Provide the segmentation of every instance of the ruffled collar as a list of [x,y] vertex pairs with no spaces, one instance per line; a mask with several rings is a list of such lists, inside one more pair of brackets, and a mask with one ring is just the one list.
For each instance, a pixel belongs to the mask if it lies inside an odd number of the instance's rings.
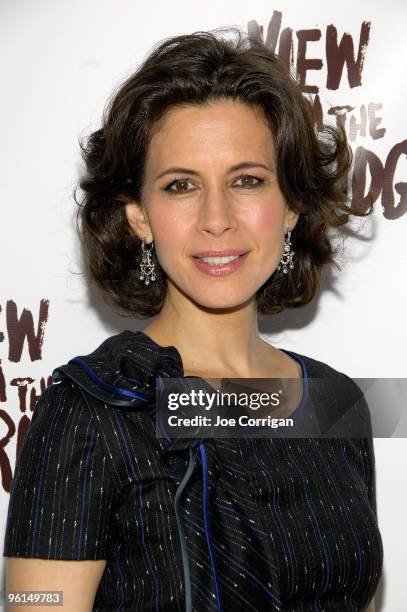
[[[156,407],[156,377],[171,378],[183,377],[184,371],[181,355],[175,346],[160,346],[142,331],[126,330],[106,339],[99,347],[89,354],[77,356],[52,371],[53,382],[58,382],[66,377],[70,378],[89,394],[103,402],[129,410],[151,409]],[[181,438],[165,439],[165,444],[161,443],[165,453],[182,450],[198,445],[203,439]],[[202,380],[202,384],[207,385],[206,381]]]
[[155,378],[160,377],[183,377],[183,365],[180,353],[174,346],[160,346],[142,331],[125,330],[106,339],[91,353],[74,357],[65,364],[54,369],[52,373],[53,382],[57,382],[67,376],[73,380],[91,395],[104,402],[119,406],[135,409],[148,406],[154,402],[155,396]]

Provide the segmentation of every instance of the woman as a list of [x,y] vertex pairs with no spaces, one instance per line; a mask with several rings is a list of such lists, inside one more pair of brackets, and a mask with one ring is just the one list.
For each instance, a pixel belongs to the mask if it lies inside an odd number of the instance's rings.
[[[83,151],[87,174],[82,180],[81,233],[91,275],[110,303],[134,318],[156,317],[141,333],[127,330],[107,339],[95,350],[53,370],[53,383],[39,400],[16,467],[9,508],[4,553],[7,558],[7,590],[63,590],[65,605],[71,610],[374,610],[373,597],[382,571],[383,552],[376,512],[374,456],[372,438],[175,438],[156,436],[156,380],[170,378],[198,380],[205,386],[210,379],[295,379],[301,387],[287,414],[298,414],[311,400],[307,381],[313,376],[329,382],[330,395],[323,405],[325,416],[334,405],[344,412],[358,397],[358,388],[348,376],[315,359],[273,346],[259,337],[257,316],[307,304],[316,296],[322,265],[336,264],[330,229],[361,213],[347,205],[344,187],[351,157],[344,134],[331,128],[316,135],[310,106],[280,60],[262,44],[235,30],[236,40],[219,37],[213,32],[199,32],[162,41],[116,93],[106,111],[101,129],[93,133]],[[337,380],[346,392],[335,396]]]

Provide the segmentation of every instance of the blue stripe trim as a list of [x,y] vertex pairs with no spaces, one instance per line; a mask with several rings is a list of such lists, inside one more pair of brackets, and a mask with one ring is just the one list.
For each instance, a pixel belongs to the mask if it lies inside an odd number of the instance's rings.
[[90,367],[86,362],[79,357],[75,357],[68,362],[68,364],[75,363],[79,365],[90,377],[96,384],[102,388],[111,392],[116,393],[123,396],[128,397],[139,399],[146,402],[151,402],[154,398],[146,394],[140,392],[130,391],[110,384],[105,382],[97,376],[97,375]]
[[[158,427],[164,437],[165,440],[168,444],[172,442],[172,438],[167,435],[164,424],[163,419],[163,410],[160,408],[156,417],[156,423],[158,423]],[[161,377],[157,377],[156,382],[158,386],[160,394],[160,399],[164,388],[164,384]],[[161,406],[161,398],[159,401],[159,405]],[[157,410],[157,405],[156,408]]]
[[[289,558],[291,570],[291,576],[297,578],[296,573],[292,549],[288,538],[286,525],[284,523],[284,516],[281,516],[281,511],[279,505],[276,500],[277,496],[275,482],[273,476],[272,471],[268,469],[263,460],[258,458],[256,451],[256,448],[252,440],[248,440],[253,454],[258,464],[260,469],[264,470],[267,475],[272,486],[272,501],[273,509],[283,536],[282,541],[283,546],[286,553]],[[295,584],[295,578],[291,584],[291,589],[288,597],[291,598]]]
[[320,524],[316,515],[310,495],[309,480],[304,474],[295,459],[291,451],[291,447],[287,440],[283,438],[284,444],[286,448],[289,458],[300,477],[302,481],[306,504],[313,519],[314,531],[319,537],[321,548],[324,558],[325,563],[322,566],[322,574],[324,582],[324,587],[322,592],[324,593],[328,587],[331,576],[331,558],[328,553],[326,541],[321,531]]
[[[32,530],[32,537],[30,557],[35,556],[34,551],[37,538],[38,538],[37,551],[38,553],[39,539],[39,527],[38,523],[40,519],[39,514],[39,508],[43,491],[43,484],[46,479],[45,474],[45,469],[48,459],[50,442],[52,443],[52,437],[57,423],[58,417],[63,407],[63,393],[59,398],[58,405],[52,416],[52,419],[48,428],[44,444],[41,450],[41,458],[40,462],[41,468],[38,487],[36,493],[36,497],[34,501],[35,505],[35,513]],[[44,398],[40,398],[39,402],[43,402]],[[40,409],[40,403],[38,405]]]
[[156,612],[160,612],[159,602],[161,586],[148,553],[148,547],[145,538],[144,511],[143,492],[143,484],[141,479],[137,475],[135,469],[135,463],[132,459],[133,455],[129,448],[128,441],[128,433],[116,411],[113,415],[118,427],[122,442],[126,452],[129,466],[133,476],[138,485],[139,501],[140,502],[139,513],[141,529],[141,538],[142,544],[149,568],[151,572],[155,586],[155,594]]
[[199,446],[202,461],[203,481],[203,497],[204,495],[203,504],[205,531],[210,557],[215,584],[217,604],[218,612],[222,612],[222,607],[220,590],[219,579],[217,572],[215,556],[213,551],[210,530],[208,511],[208,479],[207,474],[208,470],[204,443],[200,443]]
[[[79,559],[79,557],[82,545],[83,533],[83,525],[84,515],[86,503],[86,497],[87,487],[90,480],[90,469],[88,470],[90,455],[94,448],[94,440],[96,433],[96,425],[92,422],[91,437],[88,449],[85,466],[82,490],[82,503],[80,524],[79,531],[79,535],[77,547],[77,555]],[[86,553],[86,544],[84,552]],[[89,507],[88,510],[89,513]]]
[[[237,566],[241,570],[248,576],[264,591],[271,597],[276,604],[281,606],[283,603],[279,598],[275,596],[273,592],[265,585],[243,564],[242,564],[232,557],[224,552],[225,551],[220,547],[215,544],[214,547],[217,552],[229,562],[233,565]],[[204,532],[204,529],[197,523],[193,520],[186,516],[185,517],[185,521],[189,523],[199,530]]]
[[193,586],[205,600],[206,602],[210,604],[210,606],[215,608],[216,610],[216,604],[211,600],[209,596],[205,594],[203,590],[198,584],[197,582],[191,581],[192,586]]
[[188,550],[184,525],[182,521],[181,502],[181,496],[194,471],[196,460],[194,452],[192,448],[190,448],[189,464],[186,472],[176,491],[174,504],[181,546],[182,558],[184,575],[185,593],[185,612],[192,612],[192,607],[191,583]]

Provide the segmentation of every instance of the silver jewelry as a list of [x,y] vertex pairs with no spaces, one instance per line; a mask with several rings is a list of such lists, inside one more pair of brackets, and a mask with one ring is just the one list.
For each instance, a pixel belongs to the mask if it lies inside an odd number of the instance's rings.
[[287,264],[290,269],[294,268],[293,258],[294,256],[294,251],[291,251],[291,229],[289,229],[286,236],[284,246],[284,252],[280,261],[278,268],[279,271],[282,268],[284,274],[288,273]]
[[150,285],[150,280],[154,282],[156,278],[155,273],[155,265],[152,259],[152,255],[154,240],[151,244],[150,250],[146,246],[145,237],[142,240],[142,260],[140,264],[140,268],[141,272],[139,279],[145,281],[145,285]]

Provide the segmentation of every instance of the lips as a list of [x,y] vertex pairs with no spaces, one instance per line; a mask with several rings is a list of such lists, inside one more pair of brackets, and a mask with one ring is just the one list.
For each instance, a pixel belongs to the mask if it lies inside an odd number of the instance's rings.
[[[228,275],[240,269],[244,264],[248,256],[248,252],[240,254],[236,250],[230,255],[224,255],[222,254],[228,251],[221,251],[222,255],[203,255],[202,257],[192,256],[191,258],[195,266],[202,272],[213,277],[220,277]],[[228,257],[234,256],[233,260],[225,262],[219,262],[207,261],[207,259],[222,257],[228,258]],[[213,250],[208,252],[213,253]]]
[[224,250],[209,250],[196,253],[191,256],[197,258],[208,257],[223,257],[240,255],[244,255],[248,251],[236,249],[226,249]]

